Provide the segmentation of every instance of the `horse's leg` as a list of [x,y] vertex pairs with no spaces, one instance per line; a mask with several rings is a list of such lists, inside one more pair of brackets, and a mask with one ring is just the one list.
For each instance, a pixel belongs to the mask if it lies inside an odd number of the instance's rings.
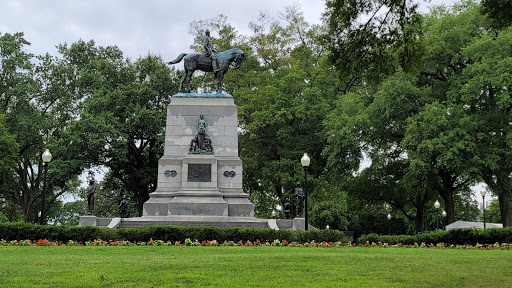
[[184,91],[182,91],[183,82],[185,81],[187,73],[186,69],[185,68],[185,72],[180,82],[179,91],[180,93]]
[[217,93],[222,93],[223,78],[224,74],[222,71],[220,71],[216,73],[217,83]]
[[188,71],[187,76],[187,85],[188,93],[190,93],[191,89],[191,78],[194,72],[195,71]]
[[187,93],[190,93],[190,82],[192,78],[192,74],[194,74],[194,71],[186,70],[187,74],[185,74],[186,76],[186,80],[185,80],[187,83]]

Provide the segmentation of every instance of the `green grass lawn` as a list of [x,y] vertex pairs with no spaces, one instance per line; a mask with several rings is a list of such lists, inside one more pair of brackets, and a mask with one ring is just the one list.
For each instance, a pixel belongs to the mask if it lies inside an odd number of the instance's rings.
[[390,248],[304,248],[282,247],[159,247],[152,246],[122,247],[10,247],[0,247],[0,287],[227,287],[512,287],[512,250],[478,250]]

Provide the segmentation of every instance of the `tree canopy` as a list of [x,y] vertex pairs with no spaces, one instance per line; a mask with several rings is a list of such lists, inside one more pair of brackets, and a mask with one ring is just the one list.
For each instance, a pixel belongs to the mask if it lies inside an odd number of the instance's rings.
[[[507,227],[512,224],[507,218],[512,214],[510,207],[510,186],[511,172],[508,168],[510,148],[509,136],[510,120],[510,65],[506,65],[511,57],[508,38],[509,28],[494,33],[485,14],[481,12],[479,4],[471,1],[463,1],[450,8],[436,7],[427,15],[421,25],[413,25],[406,29],[420,29],[417,40],[419,57],[411,70],[399,64],[400,54],[388,45],[386,51],[397,64],[373,85],[371,76],[363,85],[355,86],[352,91],[340,97],[326,120],[333,129],[327,130],[328,143],[324,151],[328,155],[330,168],[340,171],[346,169],[355,173],[358,185],[350,190],[353,195],[363,197],[371,201],[386,202],[408,218],[416,220],[416,231],[423,231],[424,213],[439,196],[448,215],[446,220],[450,223],[463,216],[464,206],[455,204],[469,196],[471,186],[482,180],[501,198],[503,222]],[[366,156],[372,163],[361,171],[359,162]]]

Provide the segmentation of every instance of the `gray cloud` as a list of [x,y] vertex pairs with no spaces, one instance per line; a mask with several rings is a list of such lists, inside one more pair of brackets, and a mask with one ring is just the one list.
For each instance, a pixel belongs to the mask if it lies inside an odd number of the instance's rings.
[[303,7],[303,12],[310,23],[320,23],[320,16],[324,9],[323,1],[308,0],[296,1],[292,0],[280,1],[263,0],[242,2],[234,1],[203,1],[199,0],[177,1],[150,0],[146,1],[97,0],[79,1],[55,0],[49,1],[27,0],[4,0],[0,12],[0,33],[25,32],[25,38],[32,44],[27,50],[33,54],[56,53],[55,45],[66,43],[71,44],[81,39],[87,41],[92,39],[100,46],[116,45],[129,57],[133,59],[150,53],[160,55],[165,58],[172,58],[182,52],[188,51],[193,38],[188,33],[188,26],[194,20],[202,20],[223,14],[228,16],[228,21],[242,34],[248,33],[248,22],[257,20],[259,11],[270,11],[272,16],[277,17],[279,11],[283,11],[285,6],[292,5],[296,2]]
[[[56,54],[55,46],[64,43],[70,44],[81,39],[85,41],[93,40],[100,46],[116,45],[124,52],[125,56],[134,59],[149,53],[160,55],[166,59],[173,58],[182,52],[187,52],[193,39],[188,33],[189,24],[194,20],[202,20],[223,14],[228,17],[228,22],[242,34],[249,35],[248,25],[250,21],[256,21],[260,11],[264,11],[277,18],[280,11],[295,3],[299,4],[308,22],[312,24],[321,22],[321,15],[324,11],[324,0],[260,0],[256,1],[200,0],[178,1],[154,0],[139,1],[133,0],[88,0],[84,1],[64,0],[3,0],[0,6],[0,33],[25,32],[25,37],[32,45],[26,50],[37,55],[47,53]],[[430,3],[452,3],[456,0],[434,0]]]

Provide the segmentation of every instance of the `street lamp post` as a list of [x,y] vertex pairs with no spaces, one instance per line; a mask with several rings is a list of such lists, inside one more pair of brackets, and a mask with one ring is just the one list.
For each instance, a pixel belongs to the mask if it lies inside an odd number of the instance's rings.
[[277,213],[274,209],[271,213],[272,218],[275,219],[277,215]]
[[443,221],[445,228],[443,229],[446,229],[446,220],[445,220],[447,216],[447,213],[444,209],[442,213]]
[[52,156],[49,150],[47,148],[44,153],[42,155],[42,159],[44,163],[44,170],[43,187],[42,196],[41,209],[40,214],[41,212],[40,219],[40,225],[43,225],[44,223],[45,202],[46,186],[47,169],[48,165],[52,158]]
[[308,167],[310,163],[310,159],[307,154],[308,153],[304,153],[303,157],[301,159],[301,163],[304,169],[305,175],[305,187],[304,191],[305,203],[304,201],[305,207],[305,230],[308,230],[308,197],[307,190],[308,192],[307,185],[307,175]]
[[484,187],[480,192],[481,195],[483,200],[482,204],[483,212],[484,229],[486,229],[486,225],[485,208],[485,197],[487,193],[487,191]]
[[390,235],[390,221],[392,217],[389,213],[387,216],[388,222],[388,235]]
[[434,202],[434,206],[436,209],[436,231],[439,230],[439,221],[438,223],[439,216],[438,218],[439,214],[440,203],[436,200],[435,204]]

